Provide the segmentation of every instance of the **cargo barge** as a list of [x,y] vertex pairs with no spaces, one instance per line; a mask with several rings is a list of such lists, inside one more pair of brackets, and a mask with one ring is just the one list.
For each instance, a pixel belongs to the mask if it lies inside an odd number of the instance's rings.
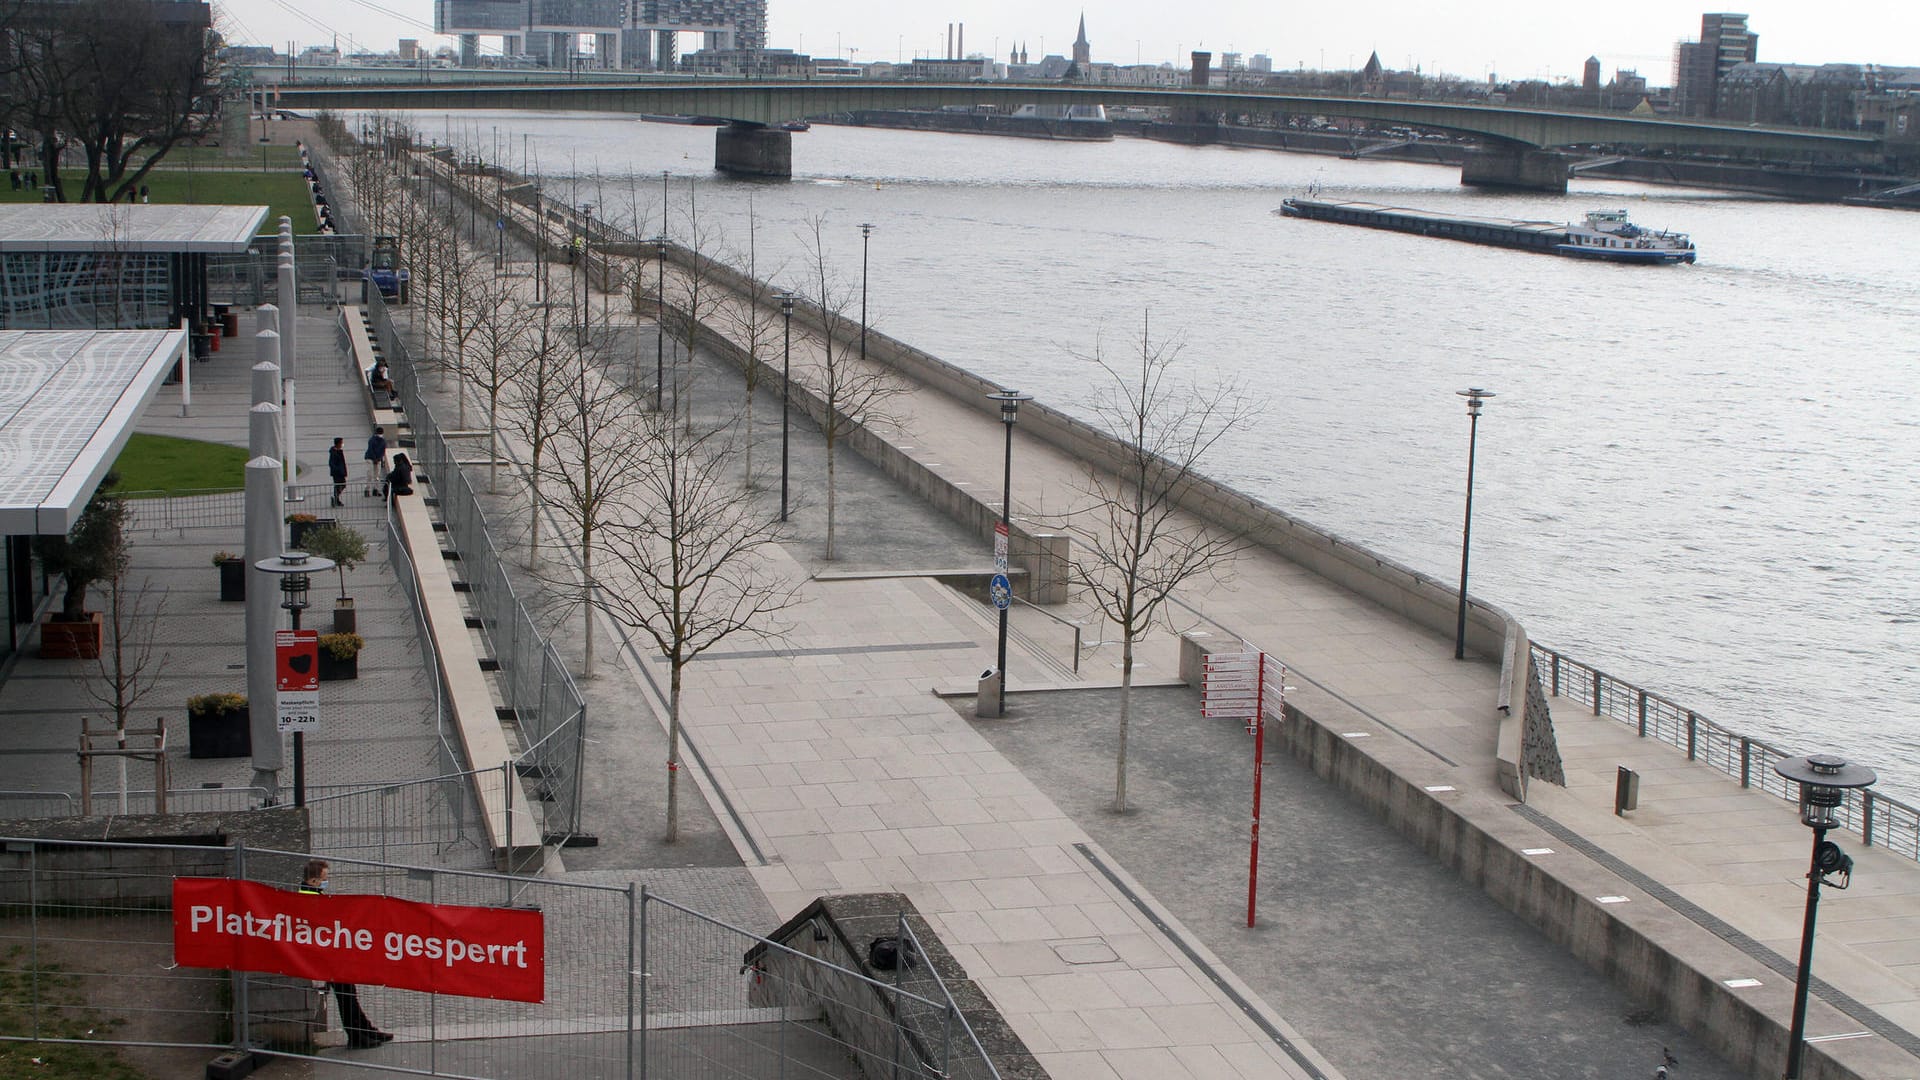
[[1565,256],[1615,262],[1655,264],[1695,262],[1696,250],[1685,234],[1642,229],[1629,223],[1624,211],[1595,211],[1588,214],[1584,224],[1569,225],[1544,221],[1452,216],[1415,209],[1360,202],[1292,198],[1284,200],[1281,215],[1367,227]]

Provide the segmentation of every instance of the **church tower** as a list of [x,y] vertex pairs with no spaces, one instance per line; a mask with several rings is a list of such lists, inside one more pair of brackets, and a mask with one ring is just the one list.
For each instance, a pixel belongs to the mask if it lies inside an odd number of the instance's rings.
[[1090,45],[1087,38],[1085,25],[1084,12],[1080,18],[1077,36],[1073,46],[1072,62],[1086,72],[1090,64]]

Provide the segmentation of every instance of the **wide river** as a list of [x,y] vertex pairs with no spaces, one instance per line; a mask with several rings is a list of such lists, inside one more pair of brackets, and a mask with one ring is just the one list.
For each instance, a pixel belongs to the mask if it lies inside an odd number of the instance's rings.
[[[1079,353],[1125,357],[1149,311],[1154,334],[1183,341],[1182,364],[1196,383],[1238,382],[1259,400],[1259,420],[1221,445],[1205,471],[1277,506],[1444,580],[1457,580],[1468,432],[1461,387],[1493,389],[1479,429],[1471,589],[1521,619],[1535,640],[1676,699],[1719,723],[1799,753],[1830,749],[1881,771],[1883,792],[1920,802],[1920,498],[1920,284],[1920,213],[1815,205],[1576,178],[1567,197],[1463,189],[1454,168],[1122,140],[1090,145],[819,126],[794,138],[792,183],[740,183],[712,173],[713,130],[577,114],[466,113],[416,118],[424,132],[545,175],[545,189],[647,235],[658,231],[662,169],[673,174],[669,232],[686,241],[690,192],[709,248],[745,249],[751,203],[762,276],[799,286],[809,220],[824,218],[827,256],[858,304],[862,222],[871,222],[869,307],[874,328],[1071,411],[1095,382]],[[1638,224],[1689,231],[1701,251],[1694,267],[1618,267],[1275,216],[1281,200],[1315,185],[1326,195],[1466,214],[1567,221],[1595,208],[1627,207]]]

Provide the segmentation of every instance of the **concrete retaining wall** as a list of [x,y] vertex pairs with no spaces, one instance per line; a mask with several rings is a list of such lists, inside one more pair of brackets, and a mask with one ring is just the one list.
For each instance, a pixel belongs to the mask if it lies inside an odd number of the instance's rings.
[[[1624,993],[1695,1034],[1725,1060],[1759,1080],[1777,1077],[1786,1052],[1792,980],[1770,977],[1762,988],[1734,991],[1719,978],[1756,969],[1756,961],[1662,903],[1641,901],[1645,895],[1598,864],[1569,851],[1536,858],[1521,852],[1543,844],[1539,830],[1499,802],[1462,792],[1432,793],[1425,789],[1434,764],[1418,749],[1381,739],[1353,740],[1339,733],[1365,724],[1360,717],[1315,717],[1290,705],[1274,732],[1287,752],[1470,882],[1610,980]],[[1806,1080],[1861,1080],[1915,1075],[1916,1060],[1879,1038],[1812,1045],[1802,1070]],[[1204,636],[1191,635],[1183,648],[1182,677],[1214,646]],[[1816,1030],[1853,1030],[1857,1025],[1815,1002],[1813,1016],[1825,1010],[1832,1021],[1814,1024]],[[1601,904],[1599,896],[1630,896],[1627,903]]]

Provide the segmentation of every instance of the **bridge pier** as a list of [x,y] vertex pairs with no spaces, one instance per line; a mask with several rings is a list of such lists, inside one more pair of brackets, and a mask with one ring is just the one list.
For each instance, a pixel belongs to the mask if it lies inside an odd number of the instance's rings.
[[1516,146],[1505,147],[1486,147],[1469,150],[1462,166],[1461,181],[1462,185],[1525,189],[1563,194],[1568,190],[1569,158],[1556,152]]
[[716,129],[715,170],[734,175],[791,178],[792,133],[786,130],[759,125],[730,123]]

